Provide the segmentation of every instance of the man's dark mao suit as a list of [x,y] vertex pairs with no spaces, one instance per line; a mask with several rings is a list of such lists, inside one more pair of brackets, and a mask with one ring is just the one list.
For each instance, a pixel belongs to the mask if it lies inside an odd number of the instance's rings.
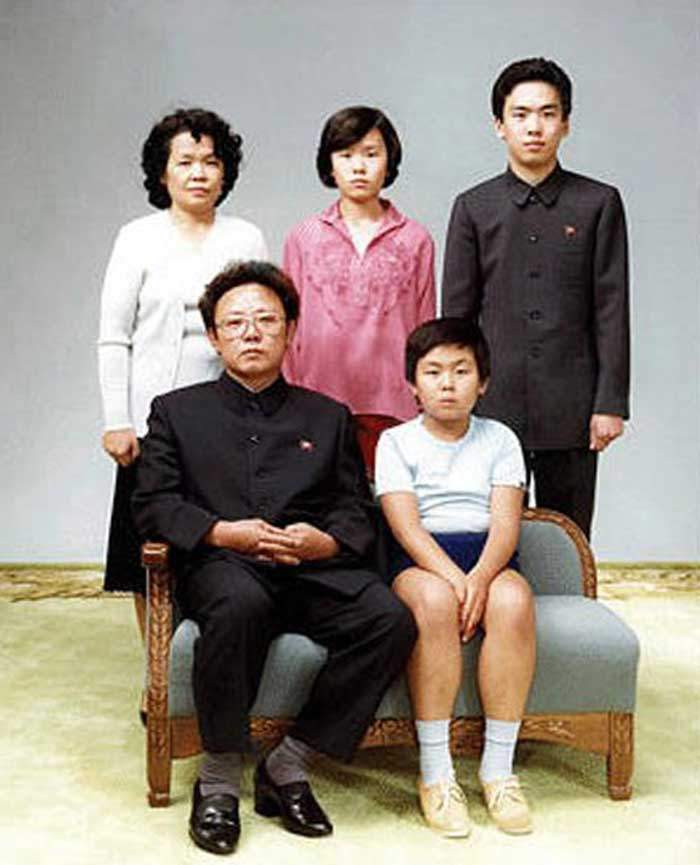
[[[573,450],[593,465],[583,472],[588,481],[591,511],[595,476],[595,455],[587,456],[590,417],[595,413],[628,417],[629,360],[628,264],[625,221],[621,199],[615,187],[557,168],[535,188],[522,181],[510,170],[459,195],[453,205],[445,253],[442,307],[443,315],[479,317],[492,351],[492,376],[487,394],[479,402],[478,413],[504,421],[518,434],[528,455]],[[538,504],[554,507],[542,499],[538,488]]]
[[[404,666],[417,634],[411,615],[366,564],[374,541],[367,486],[350,414],[344,406],[320,394],[288,385],[281,377],[261,393],[252,393],[225,373],[216,381],[178,390],[154,400],[139,467],[137,490],[132,504],[140,534],[169,541],[180,555],[179,597],[185,613],[198,622],[202,634],[195,647],[194,692],[203,744],[209,752],[242,751],[248,746],[248,712],[254,700],[270,641],[283,630],[304,633],[328,648],[328,659],[291,734],[318,750],[345,760],[351,756],[387,687]],[[268,564],[230,550],[207,546],[202,539],[217,520],[235,521],[258,517],[278,527],[304,521],[332,535],[342,548],[337,558],[293,566]]]

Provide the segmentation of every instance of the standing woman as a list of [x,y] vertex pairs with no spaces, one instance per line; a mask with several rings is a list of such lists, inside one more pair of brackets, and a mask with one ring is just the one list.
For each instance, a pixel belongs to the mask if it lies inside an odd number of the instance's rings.
[[296,337],[287,356],[284,372],[291,382],[325,393],[347,404],[355,414],[378,413],[406,420],[416,415],[416,404],[403,376],[403,354],[406,337],[417,325],[435,316],[434,247],[431,237],[421,225],[401,214],[380,192],[397,178],[402,152],[398,135],[388,118],[377,108],[357,106],[338,111],[325,122],[315,162],[322,184],[338,190],[341,197],[320,214],[310,217],[292,230],[284,243],[284,266],[300,292],[301,306]]
[[241,137],[231,131],[227,123],[214,113],[197,108],[177,111],[155,124],[142,148],[142,165],[149,202],[160,212],[131,221],[119,231],[106,272],[102,295],[98,356],[104,416],[103,448],[118,464],[104,584],[105,591],[134,591],[137,617],[143,637],[145,621],[145,574],[140,564],[139,541],[132,522],[130,507],[140,436],[144,436],[151,399],[166,391],[216,377],[221,371],[219,359],[207,339],[196,304],[206,283],[232,259],[265,259],[268,253],[260,229],[242,219],[219,215],[216,209],[235,185],[241,159]]

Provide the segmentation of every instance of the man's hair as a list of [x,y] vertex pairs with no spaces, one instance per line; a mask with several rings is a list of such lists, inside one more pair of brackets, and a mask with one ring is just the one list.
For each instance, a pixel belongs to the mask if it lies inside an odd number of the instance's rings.
[[388,188],[398,176],[402,153],[402,147],[396,130],[384,113],[380,109],[364,106],[353,106],[337,111],[327,120],[322,131],[316,159],[316,165],[319,177],[325,186],[333,188],[337,185],[332,174],[331,153],[350,147],[360,141],[367,133],[376,128],[382,136],[387,152],[387,171],[383,186]]
[[415,384],[418,361],[435,348],[444,345],[453,345],[471,349],[475,359],[480,381],[485,382],[489,377],[491,372],[489,347],[485,337],[478,323],[472,319],[453,317],[446,317],[425,322],[412,331],[407,340],[405,352],[405,377],[411,384]]
[[236,182],[242,157],[242,137],[232,132],[228,124],[214,112],[198,108],[179,109],[154,125],[143,145],[141,165],[145,175],[144,186],[148,192],[148,201],[158,209],[167,209],[171,204],[171,198],[162,180],[170,154],[171,141],[177,135],[183,132],[189,132],[198,143],[204,135],[212,139],[215,154],[223,163],[224,174],[221,193],[216,203],[216,206],[224,200]]
[[553,61],[543,58],[530,58],[514,62],[502,70],[493,86],[491,97],[491,107],[494,118],[503,121],[503,111],[506,98],[518,84],[534,81],[542,81],[554,87],[558,92],[561,104],[563,118],[567,119],[571,113],[572,103],[572,83],[566,72]]
[[225,293],[234,288],[251,283],[255,283],[268,288],[276,294],[282,303],[287,321],[296,321],[299,313],[299,296],[291,278],[271,263],[251,260],[231,263],[209,282],[198,302],[198,306],[207,330],[217,331],[214,316],[217,303]]

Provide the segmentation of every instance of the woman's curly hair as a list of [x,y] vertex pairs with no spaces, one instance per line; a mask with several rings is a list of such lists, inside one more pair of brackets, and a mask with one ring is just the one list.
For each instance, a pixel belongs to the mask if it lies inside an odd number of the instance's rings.
[[145,175],[144,186],[148,192],[148,201],[158,209],[167,209],[171,204],[171,198],[162,180],[170,153],[170,145],[172,138],[183,132],[189,132],[196,141],[200,141],[202,136],[209,136],[213,142],[215,154],[223,162],[224,174],[221,194],[216,202],[217,206],[224,200],[233,187],[238,177],[240,164],[242,157],[242,137],[231,130],[228,124],[214,112],[199,108],[179,109],[154,125],[143,145],[141,165]]

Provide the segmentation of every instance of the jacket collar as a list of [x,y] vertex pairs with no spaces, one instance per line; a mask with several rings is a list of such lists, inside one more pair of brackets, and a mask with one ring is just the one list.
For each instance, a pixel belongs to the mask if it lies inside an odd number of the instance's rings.
[[520,179],[509,166],[505,174],[506,182],[510,191],[511,197],[515,204],[523,208],[532,194],[549,208],[555,203],[564,184],[566,176],[558,161],[556,166],[548,176],[538,184],[533,186]]
[[260,409],[264,415],[270,416],[277,412],[286,399],[289,390],[289,386],[281,374],[275,381],[262,391],[256,392],[249,389],[237,381],[225,371],[221,375],[217,383],[219,391],[226,404],[238,413]]

